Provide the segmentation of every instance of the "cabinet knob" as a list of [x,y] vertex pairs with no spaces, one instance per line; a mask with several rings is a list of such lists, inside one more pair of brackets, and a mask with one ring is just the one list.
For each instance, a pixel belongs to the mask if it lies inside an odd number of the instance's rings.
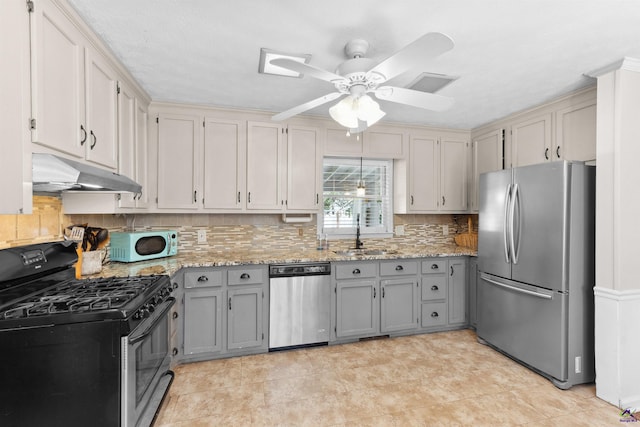
[[432,318],[436,318],[440,316],[439,315],[437,312],[432,312],[431,315]]
[[397,265],[395,268],[396,271],[403,271],[403,266],[401,265]]
[[177,319],[179,316],[178,312],[173,312],[172,317],[173,319]]
[[197,281],[200,282],[207,282],[209,280],[207,276],[203,275],[199,277],[198,277]]
[[432,291],[438,291],[439,289],[440,288],[436,285],[433,285],[431,288]]
[[247,273],[242,273],[240,277],[240,279],[244,279],[245,280],[250,279],[250,275]]
[[172,353],[173,357],[174,356],[178,355],[179,352],[177,348],[173,348]]
[[361,273],[360,269],[357,268],[353,270],[352,273],[352,274],[357,275],[357,274],[361,274]]

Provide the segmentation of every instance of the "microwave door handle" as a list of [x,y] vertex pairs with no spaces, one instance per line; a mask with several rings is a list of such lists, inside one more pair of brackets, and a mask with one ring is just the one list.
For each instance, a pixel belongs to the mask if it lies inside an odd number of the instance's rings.
[[511,183],[507,186],[504,205],[503,230],[503,239],[505,260],[507,264],[510,263],[511,254],[509,248],[509,226],[508,221],[509,213],[509,209],[511,201]]
[[174,297],[170,297],[165,300],[166,306],[162,310],[159,315],[153,315],[156,317],[151,325],[150,325],[141,332],[140,333],[132,334],[129,339],[129,345],[132,345],[142,340],[151,333],[152,330],[156,327],[159,322],[163,320],[165,316],[170,310],[176,301]]

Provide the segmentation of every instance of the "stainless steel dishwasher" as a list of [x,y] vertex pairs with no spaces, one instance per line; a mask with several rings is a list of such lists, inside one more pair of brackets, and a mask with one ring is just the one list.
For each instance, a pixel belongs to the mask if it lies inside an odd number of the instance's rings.
[[296,263],[288,264],[270,265],[270,274],[269,349],[280,349],[291,347],[328,343],[330,335],[330,313],[331,283],[330,278],[331,268],[330,263]]

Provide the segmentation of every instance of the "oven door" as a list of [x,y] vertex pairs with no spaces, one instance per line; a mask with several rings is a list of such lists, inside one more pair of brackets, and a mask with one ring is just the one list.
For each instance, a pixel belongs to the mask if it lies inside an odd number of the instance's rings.
[[142,419],[150,418],[148,414],[151,410],[150,424],[157,408],[149,405],[152,400],[158,406],[167,388],[158,387],[162,377],[169,373],[170,358],[169,349],[169,318],[168,313],[175,302],[175,298],[169,298],[157,306],[153,313],[133,331],[128,336],[122,337],[122,362],[121,427],[134,427],[140,425]]

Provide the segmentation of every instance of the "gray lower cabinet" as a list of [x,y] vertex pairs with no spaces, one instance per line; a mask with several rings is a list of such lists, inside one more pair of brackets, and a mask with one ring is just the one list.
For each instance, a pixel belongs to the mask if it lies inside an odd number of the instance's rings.
[[380,305],[381,309],[380,316],[381,333],[385,333],[410,331],[418,328],[419,321],[418,308],[418,285],[417,274],[419,262],[415,260],[380,261]]
[[362,337],[373,336],[379,333],[379,312],[377,276],[378,262],[356,262],[354,263],[338,263],[334,264],[333,272],[335,280],[334,289],[336,296],[336,320],[335,333],[337,338]]
[[421,327],[427,329],[462,327],[468,325],[467,286],[467,257],[453,257],[449,258],[429,258],[422,260],[421,267]]
[[467,257],[457,257],[448,259],[449,276],[448,279],[448,323],[450,326],[465,325],[468,323],[467,310]]
[[247,267],[185,268],[176,274],[175,279],[181,292],[175,312],[178,330],[174,355],[176,360],[192,361],[226,357],[238,354],[249,354],[269,351],[266,327],[268,320],[268,272],[266,266],[245,266]]

